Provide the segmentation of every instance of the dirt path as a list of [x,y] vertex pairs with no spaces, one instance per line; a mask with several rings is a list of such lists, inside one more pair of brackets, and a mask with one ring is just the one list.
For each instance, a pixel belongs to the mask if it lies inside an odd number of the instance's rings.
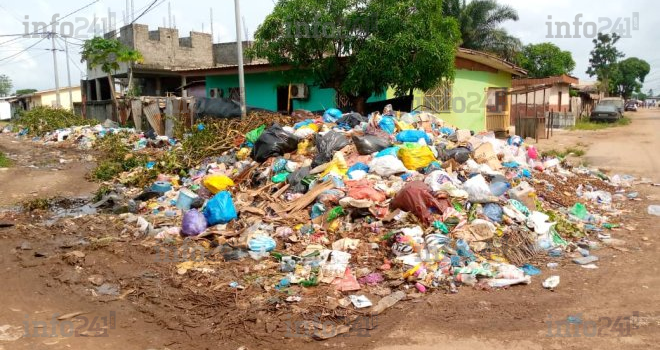
[[65,148],[60,148],[53,146],[44,146],[40,144],[26,141],[19,141],[15,138],[6,134],[0,134],[0,150],[14,160],[15,165],[0,172],[0,181],[2,192],[0,196],[0,207],[17,204],[24,200],[32,198],[45,198],[55,196],[73,197],[86,196],[95,191],[98,186],[84,180],[84,176],[94,165],[87,160],[87,153]]
[[[0,278],[6,287],[0,289],[0,350],[27,349],[236,349],[243,344],[249,349],[315,349],[323,346],[365,349],[617,349],[652,349],[660,340],[660,285],[658,219],[645,214],[648,203],[660,203],[660,187],[639,185],[640,201],[634,202],[626,214],[634,224],[634,230],[613,230],[613,236],[627,242],[622,249],[604,248],[593,252],[600,259],[595,270],[581,268],[565,259],[554,272],[544,266],[542,275],[534,277],[531,285],[487,292],[463,287],[458,294],[435,293],[424,298],[398,304],[374,321],[377,327],[363,335],[332,339],[321,343],[309,340],[291,339],[268,333],[269,324],[257,339],[241,329],[221,341],[208,342],[204,336],[212,320],[180,329],[170,325],[168,320],[186,320],[189,310],[173,308],[165,297],[183,287],[172,266],[158,265],[143,247],[131,242],[115,218],[106,216],[49,226],[24,217],[18,227],[0,230]],[[83,179],[90,166],[84,152],[14,142],[12,138],[0,136],[0,148],[17,159],[17,167],[0,174],[0,206],[7,206],[29,197],[58,195],[73,196],[89,194],[97,187]],[[660,111],[643,111],[633,115],[633,123],[629,126],[592,132],[558,132],[553,139],[541,141],[541,149],[569,147],[579,142],[589,147],[585,159],[592,165],[607,167],[613,171],[648,177],[660,183]],[[72,337],[50,326],[51,316],[76,311],[88,312],[74,326],[88,332]],[[557,322],[567,321],[569,317],[595,323],[596,335],[583,327],[572,328],[573,337],[558,336]],[[101,275],[106,283],[121,287],[118,297],[99,295],[90,275]],[[542,288],[541,281],[552,274],[561,275],[561,284],[554,293]],[[88,244],[111,233],[120,241],[106,247],[93,248]],[[25,336],[13,341],[5,340],[23,330],[26,323],[32,336],[45,330],[55,337]],[[121,299],[121,293],[129,292],[137,285],[149,285],[148,292]],[[108,337],[90,337],[95,328],[107,329]],[[621,318],[632,316],[634,311],[640,314],[635,325]],[[76,257],[74,251],[84,251],[84,257]],[[253,315],[251,322],[259,323],[259,315]],[[76,160],[60,164],[59,158]]]

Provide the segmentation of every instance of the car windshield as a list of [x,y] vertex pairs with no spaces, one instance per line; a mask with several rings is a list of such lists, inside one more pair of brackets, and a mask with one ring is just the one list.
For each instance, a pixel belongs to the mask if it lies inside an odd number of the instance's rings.
[[615,112],[616,110],[616,106],[613,104],[607,104],[599,103],[594,109],[594,111],[601,112]]
[[622,101],[618,100],[601,100],[603,101],[599,102],[599,105],[608,105],[617,106],[621,106],[623,105]]

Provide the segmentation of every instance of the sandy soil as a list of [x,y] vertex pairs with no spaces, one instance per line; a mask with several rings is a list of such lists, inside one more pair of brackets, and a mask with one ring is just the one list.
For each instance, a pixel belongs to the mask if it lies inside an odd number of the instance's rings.
[[[191,315],[199,312],[200,303],[210,300],[211,295],[195,295],[196,306],[186,305],[180,298],[192,296],[176,293],[193,290],[204,283],[192,284],[177,276],[171,263],[155,263],[149,249],[131,241],[115,218],[108,216],[66,222],[50,226],[39,224],[41,218],[8,212],[0,212],[0,221],[18,222],[17,227],[0,229],[0,278],[5,286],[0,291],[0,350],[22,349],[236,349],[240,347],[274,349],[334,347],[366,349],[610,349],[653,349],[660,340],[660,285],[658,219],[645,213],[649,203],[660,203],[660,187],[638,185],[641,201],[631,201],[627,217],[632,224],[629,230],[613,230],[613,236],[626,242],[618,249],[604,248],[594,252],[600,259],[595,270],[584,269],[565,260],[556,271],[543,267],[542,275],[534,278],[531,285],[491,291],[483,291],[463,287],[458,294],[435,293],[424,298],[400,303],[374,320],[376,327],[361,336],[337,337],[324,342],[285,338],[279,327],[255,314],[248,321],[253,327],[232,329],[231,336],[208,334],[209,323],[231,318],[231,310],[223,310],[222,304],[200,306],[216,313],[204,322],[193,322]],[[84,175],[91,166],[84,152],[43,147],[1,136],[0,148],[18,159],[16,168],[0,173],[0,206],[10,206],[26,198],[57,195],[72,196],[90,194],[97,186],[84,180]],[[586,145],[587,152],[584,158],[591,165],[607,168],[613,172],[633,174],[660,182],[660,111],[644,110],[632,115],[632,125],[597,131],[557,132],[551,140],[540,140],[540,149],[560,149],[580,143]],[[79,321],[97,322],[102,330],[107,328],[108,337],[92,337],[88,332],[95,328],[77,321],[74,325],[87,333],[67,337],[58,329],[53,337],[25,337],[9,341],[16,332],[24,333],[23,325],[27,323],[33,334],[39,321],[50,321],[54,313],[60,315],[76,311],[87,312]],[[103,276],[104,281],[121,285],[121,291],[136,291],[123,296],[94,295],[95,287],[88,278],[95,275]],[[582,326],[571,326],[572,337],[559,336],[556,324],[570,317],[595,326],[596,334]],[[541,281],[552,274],[560,275],[562,284],[553,292],[541,288]],[[115,237],[111,244],[100,244],[110,231]],[[60,165],[59,158],[77,160]],[[76,256],[74,251],[83,251],[84,257]],[[46,328],[50,333],[53,329],[48,322]],[[638,317],[625,321],[636,312]]]

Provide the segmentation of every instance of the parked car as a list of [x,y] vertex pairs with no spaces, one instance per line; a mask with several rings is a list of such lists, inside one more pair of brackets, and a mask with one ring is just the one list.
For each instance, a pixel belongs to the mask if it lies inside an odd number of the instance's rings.
[[637,104],[633,102],[627,102],[624,108],[625,111],[632,111],[636,112],[637,110]]
[[607,97],[609,98],[604,98],[599,101],[598,104],[609,105],[615,105],[621,115],[623,114],[624,110],[624,101],[622,98],[618,97]]
[[590,120],[595,121],[601,120],[608,121],[615,121],[621,118],[621,114],[618,109],[614,104],[604,103],[606,104],[599,103],[593,109],[590,116]]

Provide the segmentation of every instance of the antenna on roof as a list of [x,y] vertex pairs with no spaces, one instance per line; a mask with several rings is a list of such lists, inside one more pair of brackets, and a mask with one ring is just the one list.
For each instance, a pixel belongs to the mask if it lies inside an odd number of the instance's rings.
[[213,10],[214,9],[210,8],[210,27],[212,43],[213,43],[214,39],[214,35],[213,20]]

